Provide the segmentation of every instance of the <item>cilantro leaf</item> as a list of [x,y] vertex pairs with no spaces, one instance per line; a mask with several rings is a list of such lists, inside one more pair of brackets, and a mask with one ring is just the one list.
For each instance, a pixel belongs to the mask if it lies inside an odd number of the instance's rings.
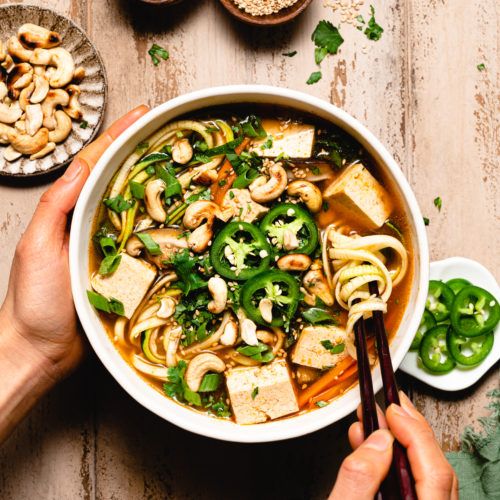
[[191,256],[188,249],[184,249],[183,251],[175,253],[171,259],[167,263],[173,265],[179,279],[178,285],[186,295],[193,291],[207,286],[207,282],[202,279],[198,272],[194,271],[194,269],[197,264],[197,259]]
[[484,63],[481,63],[477,65],[478,72],[479,71],[485,71],[486,69],[486,67]]
[[120,213],[131,208],[135,204],[134,200],[126,200],[120,194],[113,198],[107,198],[103,200],[104,205],[116,213]]
[[328,54],[336,54],[339,48],[343,44],[344,40],[339,31],[330,21],[320,20],[311,37],[317,48],[324,48]]
[[343,343],[333,344],[330,340],[326,339],[328,340],[323,340],[320,342],[322,346],[332,354],[337,354],[342,353],[345,349],[345,344]]
[[336,321],[328,311],[324,309],[317,307],[312,307],[305,310],[301,313],[302,317],[307,321],[312,324],[323,323],[325,322],[336,323]]
[[375,20],[375,10],[373,6],[374,5],[370,5],[371,16],[368,22],[368,24],[364,32],[367,38],[373,41],[378,41],[381,37],[384,30]]
[[294,51],[286,52],[287,53],[282,53],[282,55],[288,57],[292,57],[296,55],[297,53],[297,52],[295,49]]
[[328,53],[326,48],[322,47],[316,47],[315,50],[315,63],[318,65],[320,65],[322,61],[326,56]]
[[160,62],[160,58],[166,61],[169,57],[169,53],[167,50],[156,44],[153,44],[149,50],[148,49],[148,54],[149,54],[154,65],[157,66]]
[[439,196],[435,198],[433,202],[436,208],[440,211],[441,211],[442,205],[442,200]]
[[322,74],[321,71],[317,71],[312,73],[311,74],[306,82],[309,85],[317,83],[322,78]]
[[424,224],[425,226],[429,226],[430,222],[430,219],[426,217],[423,217]]
[[274,355],[271,348],[264,343],[260,342],[256,346],[248,345],[241,346],[236,349],[241,354],[249,357],[257,361],[268,363],[274,359]]
[[257,386],[253,388],[251,395],[252,399],[255,399],[259,392],[259,387]]

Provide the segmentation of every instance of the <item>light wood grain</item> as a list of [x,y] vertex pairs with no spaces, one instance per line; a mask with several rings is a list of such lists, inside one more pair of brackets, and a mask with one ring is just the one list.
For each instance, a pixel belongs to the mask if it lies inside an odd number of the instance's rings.
[[[85,29],[102,54],[108,73],[110,93],[106,124],[140,102],[154,106],[176,95],[208,86],[241,83],[273,84],[298,89],[328,100],[345,109],[369,127],[393,153],[410,182],[425,215],[432,219],[428,231],[433,260],[459,254],[477,259],[498,275],[499,218],[498,207],[500,109],[498,36],[500,16],[496,0],[436,0],[375,2],[378,22],[386,29],[380,42],[371,42],[352,26],[342,27],[345,42],[339,54],[323,61],[323,78],[317,85],[307,86],[304,81],[315,68],[310,35],[319,19],[339,20],[318,0],[294,23],[277,29],[261,30],[241,25],[230,18],[215,0],[189,0],[171,9],[147,8],[129,0],[53,0],[50,6],[72,18]],[[348,446],[345,435],[350,419],[307,437],[283,443],[251,446],[217,442],[184,432],[145,411],[119,388],[92,354],[82,368],[44,400],[0,451],[0,497],[10,500],[30,498],[55,499],[94,498],[104,499],[173,498],[325,498]],[[453,396],[436,392],[401,375],[399,379],[432,424],[443,447],[456,450],[461,429],[485,413],[486,391],[499,386],[498,366],[473,388]],[[16,244],[45,186],[0,186],[0,288],[0,298],[6,290],[8,269]],[[154,69],[146,52],[153,41],[169,49],[171,58]],[[433,205],[433,198],[441,195],[444,205],[440,214]],[[297,49],[297,56],[287,59],[281,53]],[[475,66],[483,61],[487,69],[480,73]],[[241,476],[256,478],[243,486]],[[368,4],[361,11],[367,18]]]

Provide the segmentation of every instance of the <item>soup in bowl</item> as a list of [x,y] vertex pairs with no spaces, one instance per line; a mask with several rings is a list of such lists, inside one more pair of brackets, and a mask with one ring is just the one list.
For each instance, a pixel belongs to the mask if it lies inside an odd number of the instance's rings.
[[[140,119],[110,147],[91,174],[74,213],[70,250],[73,293],[81,321],[98,356],[127,391],[143,405],[177,425],[208,436],[235,441],[267,441],[297,436],[320,428],[353,411],[358,402],[356,353],[353,330],[356,321],[376,310],[383,311],[395,367],[401,362],[416,330],[424,306],[428,259],[423,221],[410,188],[389,154],[368,131],[347,114],[324,102],[290,90],[256,86],[237,86],[202,91],[169,101]],[[375,281],[379,294],[369,293],[368,284]],[[374,370],[375,388],[380,388],[380,377]]]

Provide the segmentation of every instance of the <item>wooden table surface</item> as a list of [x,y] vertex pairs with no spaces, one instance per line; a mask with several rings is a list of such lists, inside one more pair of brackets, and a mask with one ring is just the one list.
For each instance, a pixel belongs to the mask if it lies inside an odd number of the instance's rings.
[[[428,229],[432,260],[458,255],[477,259],[499,276],[499,176],[500,132],[499,47],[500,7],[497,0],[374,0],[377,20],[385,29],[381,40],[373,43],[351,26],[340,27],[345,40],[339,54],[323,61],[323,80],[311,87],[304,83],[315,67],[310,36],[319,19],[338,21],[338,16],[318,0],[294,23],[280,28],[263,30],[247,27],[229,18],[216,0],[190,0],[170,9],[148,8],[131,0],[28,0],[33,3],[52,7],[73,19],[85,29],[104,57],[109,80],[108,123],[141,102],[154,106],[180,94],[205,87],[235,83],[261,83],[288,87],[314,94],[348,111],[371,129],[392,152],[412,185],[424,214],[431,219]],[[82,368],[48,395],[0,450],[0,498],[5,499],[120,499],[325,498],[334,481],[339,464],[349,449],[345,434],[352,417],[309,436],[276,444],[246,445],[217,442],[185,432],[144,410],[122,390],[92,354]],[[431,423],[444,450],[457,449],[461,429],[485,413],[486,392],[499,386],[499,364],[469,390],[454,394],[438,392],[398,374],[399,381]],[[46,185],[15,186],[0,183],[0,298],[5,292],[13,251]],[[154,41],[170,51],[170,59],[155,68],[146,52]],[[444,202],[440,213],[432,204],[438,194]],[[280,55],[293,49],[299,52],[293,59]],[[361,12],[368,19],[368,0]],[[477,70],[478,63],[485,63],[486,71]]]

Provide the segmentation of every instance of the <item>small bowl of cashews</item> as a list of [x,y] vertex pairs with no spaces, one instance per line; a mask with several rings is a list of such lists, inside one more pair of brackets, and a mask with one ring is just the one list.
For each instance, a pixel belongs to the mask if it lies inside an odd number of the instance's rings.
[[0,8],[1,25],[0,30],[0,175],[24,177],[38,175],[64,167],[97,133],[103,118],[107,93],[107,83],[105,69],[100,55],[82,30],[70,20],[48,9],[33,6],[7,5]]

